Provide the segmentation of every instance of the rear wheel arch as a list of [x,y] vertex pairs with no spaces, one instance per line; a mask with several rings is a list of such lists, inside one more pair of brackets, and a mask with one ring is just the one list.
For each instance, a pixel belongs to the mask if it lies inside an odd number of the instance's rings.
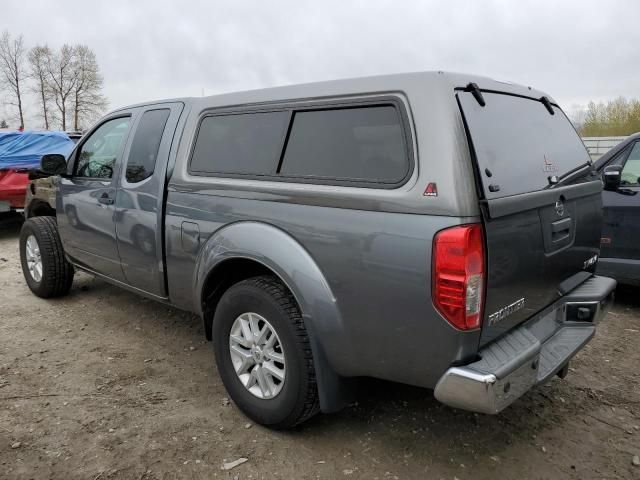
[[215,265],[207,274],[200,290],[200,306],[202,313],[205,333],[207,340],[212,340],[212,323],[216,308],[221,297],[231,286],[246,279],[262,275],[272,275],[277,277],[282,280],[275,272],[257,261],[247,258],[237,257],[224,260]]
[[193,280],[194,304],[197,313],[203,314],[203,301],[210,292],[206,292],[205,285],[210,287],[217,284],[216,278],[220,272],[227,273],[228,262],[234,262],[242,267],[239,271],[252,273],[256,276],[262,274],[274,274],[289,288],[305,317],[309,317],[313,321],[319,319],[333,331],[342,330],[342,320],[333,294],[321,270],[306,249],[294,238],[286,232],[272,225],[260,222],[248,221],[230,224],[213,233],[199,251]]

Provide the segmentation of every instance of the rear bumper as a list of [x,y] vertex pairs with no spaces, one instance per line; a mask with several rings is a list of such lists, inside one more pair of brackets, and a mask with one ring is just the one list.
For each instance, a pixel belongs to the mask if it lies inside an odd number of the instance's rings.
[[488,414],[498,413],[534,386],[545,382],[563,368],[567,363],[594,335],[597,323],[603,318],[612,304],[616,281],[610,278],[594,276],[539,314],[483,348],[479,353],[479,360],[466,366],[450,367],[440,379],[435,388],[435,397],[441,402],[453,407]]

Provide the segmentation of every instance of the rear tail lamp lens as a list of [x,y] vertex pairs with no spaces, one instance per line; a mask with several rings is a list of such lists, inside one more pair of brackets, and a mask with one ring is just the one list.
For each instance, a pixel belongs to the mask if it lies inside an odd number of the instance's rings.
[[482,224],[470,224],[448,228],[437,233],[434,240],[433,257],[433,299],[435,307],[446,320],[460,330],[467,330],[478,329],[481,325],[484,298],[485,278],[485,257]]

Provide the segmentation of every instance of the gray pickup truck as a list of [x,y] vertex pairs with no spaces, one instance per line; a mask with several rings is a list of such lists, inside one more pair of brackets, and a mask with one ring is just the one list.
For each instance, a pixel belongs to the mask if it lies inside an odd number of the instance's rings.
[[168,100],[122,108],[104,117],[82,138],[68,160],[52,154],[42,157],[41,171],[58,176],[55,216],[28,218],[21,231],[20,250],[25,280],[35,294],[45,298],[67,294],[78,269],[136,293],[201,315],[207,338],[213,341],[218,371],[233,401],[253,420],[273,428],[289,428],[320,412],[336,411],[352,400],[354,378],[368,376],[434,389],[436,399],[451,406],[486,413],[498,413],[532,387],[567,372],[570,359],[593,337],[597,324],[611,304],[616,281],[595,275],[602,220],[601,181],[586,174],[593,167],[581,140],[556,102],[541,91],[485,78],[435,72],[352,79],[195,98]]

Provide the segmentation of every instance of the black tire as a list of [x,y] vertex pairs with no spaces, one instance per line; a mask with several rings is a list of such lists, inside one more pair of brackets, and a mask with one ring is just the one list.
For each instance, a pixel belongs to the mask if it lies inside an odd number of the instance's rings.
[[[242,281],[229,288],[222,296],[217,306],[213,322],[213,340],[216,361],[221,378],[231,398],[242,411],[255,422],[274,429],[285,429],[293,427],[307,420],[319,411],[319,403],[315,372],[310,342],[298,305],[289,290],[274,276],[259,276]],[[266,319],[275,330],[284,350],[286,365],[286,376],[281,390],[274,398],[266,399],[255,396],[243,385],[234,368],[229,348],[229,337],[233,323],[241,315],[247,312],[257,313]]]
[[[34,294],[42,298],[49,298],[62,296],[68,293],[73,282],[74,270],[72,266],[66,259],[58,232],[55,217],[34,217],[25,221],[21,229],[19,243],[21,263],[24,277],[29,287]],[[27,239],[31,236],[35,237],[39,248],[42,265],[42,272],[41,279],[36,280],[30,272],[27,262],[26,247]]]

